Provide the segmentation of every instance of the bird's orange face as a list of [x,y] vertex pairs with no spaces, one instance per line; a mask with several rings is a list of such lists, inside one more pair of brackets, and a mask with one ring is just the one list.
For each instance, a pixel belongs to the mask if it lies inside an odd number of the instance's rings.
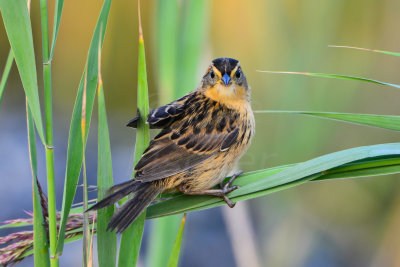
[[246,78],[241,68],[240,64],[237,60],[229,58],[219,58],[212,61],[212,62],[203,78],[202,87],[204,89],[207,96],[216,101],[235,108],[247,103],[249,100],[249,89]]

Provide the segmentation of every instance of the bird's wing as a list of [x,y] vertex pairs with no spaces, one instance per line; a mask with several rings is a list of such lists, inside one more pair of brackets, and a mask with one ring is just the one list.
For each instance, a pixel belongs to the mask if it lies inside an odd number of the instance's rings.
[[[151,129],[161,129],[166,127],[172,123],[179,118],[182,114],[184,110],[185,100],[189,97],[190,93],[181,98],[166,105],[159,107],[155,109],[151,110],[147,118],[147,122]],[[138,121],[140,117],[139,110],[136,117],[130,120],[127,125],[128,127],[137,128]]]
[[225,152],[233,145],[234,145],[239,137],[239,130],[237,126],[237,115],[230,110],[224,109],[220,107],[215,108],[215,103],[202,99],[202,97],[197,96],[191,105],[186,106],[183,117],[162,130],[152,141],[135,168],[136,172],[135,179],[145,182],[152,181],[168,177],[186,170],[193,167],[216,154]]

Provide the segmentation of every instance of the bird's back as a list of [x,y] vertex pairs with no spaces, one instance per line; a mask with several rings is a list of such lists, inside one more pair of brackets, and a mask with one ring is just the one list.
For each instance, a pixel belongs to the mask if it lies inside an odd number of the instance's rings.
[[219,183],[232,169],[237,161],[247,149],[254,134],[254,118],[249,104],[238,109],[226,105],[212,99],[201,91],[197,90],[189,94],[184,99],[184,112],[155,138],[138,164],[138,179],[143,179],[143,169],[151,169],[146,173],[160,173],[165,167],[164,162],[174,162],[175,169],[170,172],[170,176],[158,177],[156,184],[168,190],[173,189],[179,185],[183,185],[191,190],[201,190],[209,188]]

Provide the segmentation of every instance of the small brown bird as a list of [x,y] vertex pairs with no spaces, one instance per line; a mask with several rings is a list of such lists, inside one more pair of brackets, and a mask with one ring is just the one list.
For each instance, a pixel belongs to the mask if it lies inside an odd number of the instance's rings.
[[[253,113],[250,104],[250,89],[245,76],[238,61],[230,58],[219,58],[212,61],[198,88],[179,99],[169,104],[152,110],[147,119],[150,128],[162,129],[160,133],[153,139],[135,167],[135,179],[112,187],[108,196],[89,209],[96,210],[113,204],[127,195],[132,194],[131,198],[124,203],[114,214],[110,220],[108,228],[122,233],[161,192],[179,191],[185,194],[196,195],[211,195],[221,197],[231,207],[235,206],[226,195],[239,187],[231,185],[233,181],[241,172],[235,174],[225,185],[221,184],[248,147],[255,132],[255,125]],[[127,124],[131,127],[137,127],[138,116]],[[220,183],[221,189],[210,189]]]

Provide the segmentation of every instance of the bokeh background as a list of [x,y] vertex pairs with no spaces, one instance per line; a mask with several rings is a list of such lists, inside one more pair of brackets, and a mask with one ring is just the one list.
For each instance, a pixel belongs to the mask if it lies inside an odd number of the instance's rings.
[[[200,38],[196,43],[185,43],[177,49],[177,62],[171,62],[171,67],[176,69],[175,80],[187,91],[194,90],[212,58],[226,56],[239,59],[251,86],[254,110],[302,110],[394,114],[399,114],[399,91],[392,88],[350,81],[261,73],[255,70],[278,70],[335,73],[366,77],[399,84],[400,61],[394,57],[347,49],[329,48],[328,45],[348,45],[394,51],[399,49],[400,0],[266,0],[170,1],[178,15],[160,21],[163,1],[150,0],[142,2],[142,17],[147,56],[151,107],[166,103],[172,98],[163,79],[159,65],[167,38],[179,36],[183,30]],[[400,219],[399,174],[365,179],[312,182],[295,188],[238,204],[236,209],[218,208],[188,214],[180,266],[400,266]],[[260,115],[256,116],[257,132],[251,147],[240,163],[240,169],[247,171],[304,161],[320,155],[352,147],[398,141],[398,134],[384,130],[294,115]],[[134,131],[123,126],[136,112],[137,54],[137,1],[113,1],[103,50],[102,69],[110,130],[115,183],[121,182],[129,177],[133,166]],[[81,1],[69,0],[65,4],[53,65],[53,81],[57,206],[60,210],[63,190],[68,132],[73,105],[92,34],[102,2],[94,0]],[[23,89],[14,65],[0,109],[0,221],[12,218],[26,217],[23,210],[31,210],[31,175],[29,167]],[[96,127],[92,127],[87,148],[87,164],[90,184],[96,184]],[[41,54],[39,3],[33,0],[31,14],[39,78]],[[60,266],[79,266],[81,262],[81,242],[67,245]],[[0,65],[5,64],[9,46],[4,27],[0,23]],[[147,241],[152,222],[148,222],[140,265],[152,257],[152,242]],[[178,60],[188,52],[196,58],[196,69],[186,69]],[[39,179],[45,185],[44,151],[39,147]],[[178,25],[175,35],[163,34],[163,23],[173,23]],[[185,24],[185,16],[196,16],[197,26]],[[198,11],[187,15],[187,5],[200,5]],[[33,266],[33,260],[28,258],[17,266]],[[81,190],[78,189],[75,201],[81,201]],[[53,13],[54,2],[50,1],[50,18]]]

